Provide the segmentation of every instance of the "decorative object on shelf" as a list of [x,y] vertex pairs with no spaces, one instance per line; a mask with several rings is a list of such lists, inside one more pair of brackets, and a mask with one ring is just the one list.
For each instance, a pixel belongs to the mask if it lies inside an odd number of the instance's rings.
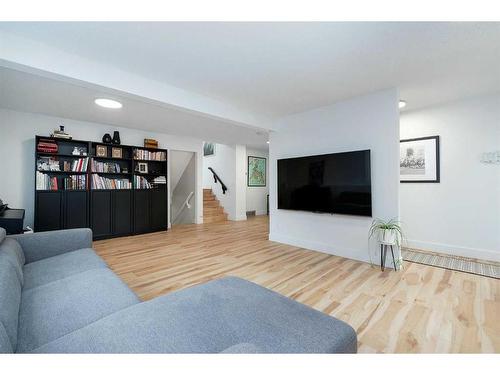
[[149,139],[145,138],[144,141],[144,147],[149,148],[158,148],[158,141],[153,139]]
[[439,136],[424,137],[402,140],[400,142],[400,182],[421,182],[436,183],[440,182],[439,140]]
[[60,164],[58,160],[57,160],[53,157],[39,157],[37,160],[37,171],[60,171]]
[[107,147],[102,145],[96,145],[96,156],[99,157],[107,157]]
[[[385,268],[385,261],[388,247],[390,247],[393,261],[394,269],[399,270],[403,268],[403,260],[401,254],[401,245],[404,240],[404,234],[400,222],[394,219],[387,220],[377,219],[379,218],[373,220],[372,224],[369,230],[369,238],[372,238],[376,236],[381,248],[381,268],[383,272]],[[394,252],[393,246],[396,246],[397,256],[397,261]]]
[[79,156],[87,156],[87,152],[85,147],[78,147],[76,146],[73,148],[72,155]]
[[37,144],[37,150],[38,152],[47,153],[57,153],[58,151],[58,146],[56,142],[52,139],[40,139]]
[[112,143],[112,139],[110,134],[108,133],[106,133],[102,138],[102,142],[106,144],[110,144]]
[[119,132],[120,131],[114,131],[113,136],[112,143],[116,145],[120,145],[121,143]]
[[205,142],[203,148],[203,155],[206,156],[211,156],[215,155],[215,151],[216,147],[215,143]]
[[121,148],[113,147],[112,148],[112,157],[115,158],[122,158],[122,150]]
[[247,187],[266,187],[266,158],[252,156],[248,156],[248,170]]
[[140,162],[138,163],[137,164],[137,170],[140,174],[141,173],[147,174],[148,172],[148,165],[149,164]]
[[51,137],[56,138],[66,139],[70,140],[72,139],[71,135],[70,135],[64,131],[64,127],[65,128],[62,124],[60,127],[59,125],[59,130],[54,130],[52,134],[51,133]]

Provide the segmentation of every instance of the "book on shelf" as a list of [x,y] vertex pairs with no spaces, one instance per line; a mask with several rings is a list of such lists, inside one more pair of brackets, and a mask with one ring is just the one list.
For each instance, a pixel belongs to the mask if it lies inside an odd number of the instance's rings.
[[87,170],[88,162],[88,158],[78,158],[80,159],[73,160],[69,166],[68,164],[69,170],[64,169],[66,170],[64,171],[80,172],[86,172]]
[[92,172],[105,173],[122,173],[122,171],[121,167],[119,163],[111,162],[100,162],[93,159],[92,158],[91,164],[91,168]]
[[69,176],[64,178],[63,183],[64,181],[64,189],[67,190],[86,190],[86,176],[84,175],[76,175],[72,176]]
[[57,177],[52,177],[47,174],[37,171],[36,174],[36,190],[58,190],[58,184]]
[[146,150],[138,149],[134,149],[134,159],[136,160],[157,161],[166,161],[166,152],[164,151],[160,151],[154,152]]
[[134,188],[137,189],[152,189],[153,187],[153,186],[145,177],[141,176],[134,176]]
[[58,151],[58,147],[57,143],[53,140],[49,139],[40,139],[37,144],[37,150],[38,152],[49,153],[57,153]]
[[130,180],[126,179],[108,178],[100,176],[94,173],[91,178],[92,189],[96,190],[109,189],[113,190],[116,189],[132,189],[132,184]]

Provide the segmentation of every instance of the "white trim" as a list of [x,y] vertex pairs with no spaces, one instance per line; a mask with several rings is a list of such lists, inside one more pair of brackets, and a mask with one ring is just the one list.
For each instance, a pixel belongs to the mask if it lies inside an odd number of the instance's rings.
[[[269,239],[271,241],[282,243],[306,249],[355,260],[370,264],[370,260],[367,251],[365,251],[366,255],[362,256],[359,249],[341,248],[334,245],[315,241],[300,239],[295,237],[282,235],[270,234]],[[379,245],[376,250],[376,253],[373,257],[373,266],[380,266],[379,260],[380,256]],[[389,262],[390,254],[386,259],[386,268],[392,268],[392,258]]]
[[467,247],[448,244],[411,240],[409,239],[405,245],[405,246],[410,248],[414,248],[418,250],[425,250],[464,257],[480,259],[500,262],[500,251],[494,251],[485,249],[471,248]]

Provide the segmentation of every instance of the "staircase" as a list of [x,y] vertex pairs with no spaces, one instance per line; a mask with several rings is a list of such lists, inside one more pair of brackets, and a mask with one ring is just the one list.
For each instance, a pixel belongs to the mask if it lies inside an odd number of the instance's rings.
[[223,207],[220,206],[220,202],[217,200],[215,195],[213,194],[212,189],[203,189],[203,219],[204,223],[209,223],[222,222],[227,220],[227,214],[224,212]]

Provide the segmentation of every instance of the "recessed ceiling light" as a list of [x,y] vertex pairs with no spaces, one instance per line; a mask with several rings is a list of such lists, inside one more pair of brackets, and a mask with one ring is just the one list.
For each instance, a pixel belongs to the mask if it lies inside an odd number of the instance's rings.
[[97,98],[94,103],[102,107],[112,109],[117,109],[122,108],[122,104],[119,102],[115,100],[103,98]]
[[405,102],[407,101],[401,100],[399,102],[399,109],[401,109],[405,107],[407,103]]
[[268,141],[265,143],[270,144],[270,142]]

